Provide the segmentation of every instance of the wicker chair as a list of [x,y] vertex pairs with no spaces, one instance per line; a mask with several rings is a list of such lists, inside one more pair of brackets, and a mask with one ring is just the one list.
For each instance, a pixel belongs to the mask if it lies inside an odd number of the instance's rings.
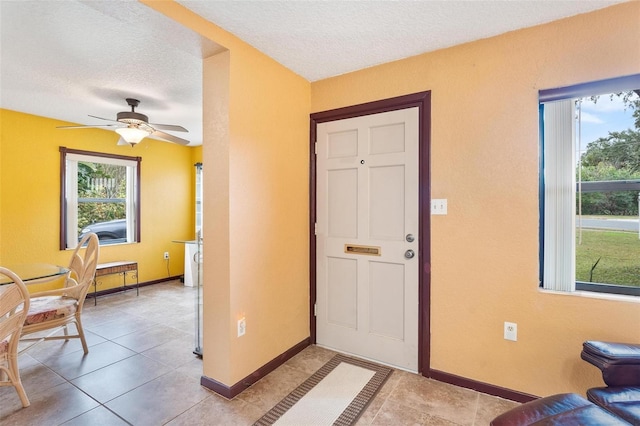
[[[22,337],[20,341],[34,341],[38,343],[45,340],[67,340],[71,338],[80,338],[85,355],[88,351],[81,320],[82,309],[86,295],[94,279],[99,252],[99,242],[96,233],[89,233],[82,238],[73,253],[69,266],[70,272],[65,278],[64,287],[57,289],[31,294],[30,306],[22,332],[22,336],[46,330],[52,330],[52,332],[44,337]],[[71,323],[75,324],[77,331],[76,335],[69,335],[68,327]],[[60,328],[64,328],[64,335],[60,336],[55,335]],[[81,250],[85,243],[84,256],[81,256]],[[32,345],[23,350],[29,349]]]
[[28,407],[30,403],[21,382],[18,365],[18,356],[17,352],[20,335],[29,307],[29,293],[21,279],[10,270],[0,267],[0,274],[8,278],[13,283],[0,286],[0,386],[14,386],[24,407]]

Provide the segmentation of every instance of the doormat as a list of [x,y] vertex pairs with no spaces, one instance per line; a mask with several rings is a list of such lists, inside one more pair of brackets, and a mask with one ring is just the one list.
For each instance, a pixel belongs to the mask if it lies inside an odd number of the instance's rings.
[[338,354],[276,405],[253,425],[256,426],[276,425],[281,426],[327,426],[331,425],[344,426],[353,425],[382,386],[392,372],[391,368]]

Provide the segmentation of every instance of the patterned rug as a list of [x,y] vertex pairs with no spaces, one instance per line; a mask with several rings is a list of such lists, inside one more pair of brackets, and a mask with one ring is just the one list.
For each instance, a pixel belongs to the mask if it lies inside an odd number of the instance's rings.
[[286,426],[290,425],[301,426],[326,426],[333,425],[344,426],[353,425],[392,372],[392,369],[369,362],[340,355],[336,355],[308,379],[275,406],[254,424],[254,426],[265,426],[269,425]]

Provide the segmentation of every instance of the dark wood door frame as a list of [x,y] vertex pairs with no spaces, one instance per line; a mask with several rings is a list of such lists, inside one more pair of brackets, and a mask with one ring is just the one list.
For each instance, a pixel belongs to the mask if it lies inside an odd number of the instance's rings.
[[316,342],[316,319],[314,311],[316,300],[316,238],[315,234],[316,212],[316,160],[315,149],[317,125],[320,123],[386,112],[415,107],[419,108],[419,198],[418,202],[419,210],[419,247],[418,259],[420,266],[419,270],[418,353],[418,367],[421,374],[428,377],[430,370],[430,131],[431,125],[430,120],[431,112],[430,91],[408,95],[310,114],[310,302],[310,340],[312,344]]

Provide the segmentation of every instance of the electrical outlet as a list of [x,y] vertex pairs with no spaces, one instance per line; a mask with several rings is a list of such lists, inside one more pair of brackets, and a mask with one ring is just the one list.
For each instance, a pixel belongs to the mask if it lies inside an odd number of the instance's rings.
[[243,317],[239,319],[237,323],[237,337],[240,337],[244,335],[246,331],[246,321],[245,317]]
[[163,258],[166,260],[167,260],[171,257],[169,257],[169,252],[164,252]]
[[517,341],[517,325],[516,323],[508,322],[504,322],[504,339],[506,340]]

